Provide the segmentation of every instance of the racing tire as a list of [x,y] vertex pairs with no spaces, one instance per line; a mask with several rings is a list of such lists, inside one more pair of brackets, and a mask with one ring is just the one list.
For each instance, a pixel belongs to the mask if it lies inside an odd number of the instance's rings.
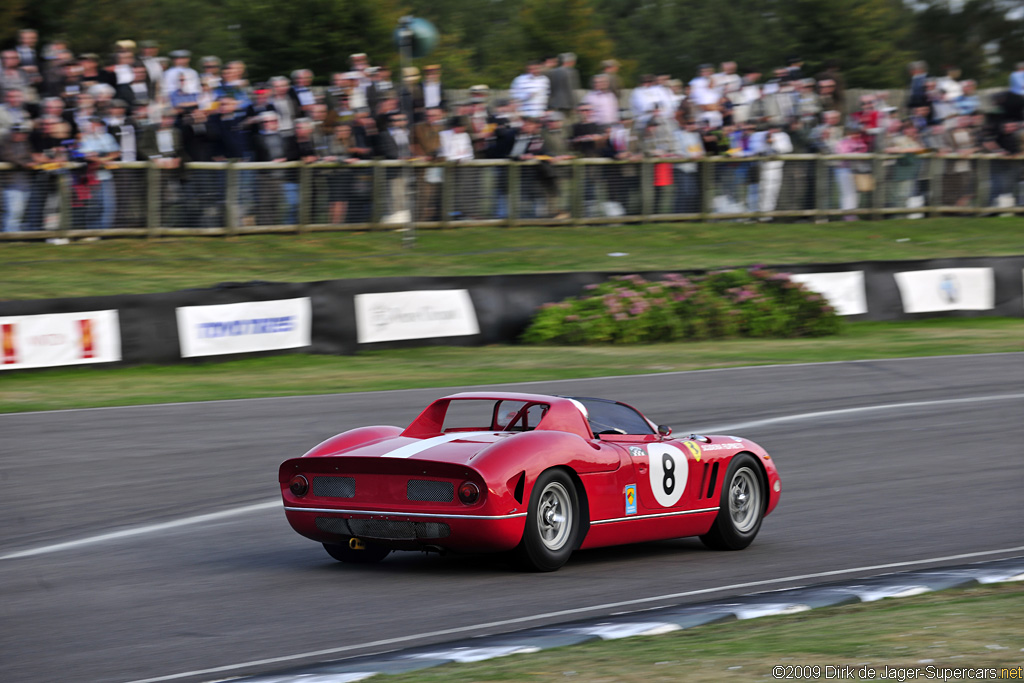
[[767,500],[767,489],[758,464],[750,454],[739,454],[730,461],[722,486],[719,511],[711,530],[699,538],[706,547],[717,550],[739,550],[748,547],[756,536],[761,525]]
[[513,552],[513,563],[524,571],[550,572],[556,570],[565,564],[577,546],[580,527],[580,501],[575,485],[567,473],[560,469],[547,470],[539,476],[532,490],[523,537],[519,545]]
[[391,551],[390,549],[364,542],[365,546],[362,550],[353,549],[347,544],[335,544],[323,543],[324,548],[331,557],[341,562],[360,564],[371,564],[379,562],[385,558]]

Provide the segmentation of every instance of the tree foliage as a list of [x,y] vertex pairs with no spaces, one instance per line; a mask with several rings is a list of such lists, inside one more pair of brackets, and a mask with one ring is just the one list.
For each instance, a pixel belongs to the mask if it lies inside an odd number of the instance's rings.
[[919,0],[913,4],[898,0],[733,0],[725,5],[715,0],[480,0],[91,0],[5,0],[0,3],[0,41],[11,45],[19,27],[36,27],[43,42],[63,36],[76,52],[108,53],[117,39],[157,39],[165,51],[184,47],[196,54],[245,59],[255,80],[303,67],[312,68],[323,83],[330,72],[345,68],[348,54],[366,51],[374,62],[399,66],[391,35],[400,16],[411,13],[432,20],[443,37],[436,51],[416,64],[439,63],[445,67],[445,84],[456,88],[482,82],[497,88],[507,87],[528,59],[568,51],[576,52],[583,78],[597,71],[600,60],[613,57],[622,61],[627,84],[640,72],[669,73],[688,81],[700,63],[732,60],[768,73],[794,54],[806,60],[805,73],[815,73],[829,60],[838,59],[851,87],[905,87],[907,61],[925,58],[937,74],[945,64],[958,64],[965,74],[987,85],[1004,84],[1006,75],[1024,56],[1024,14],[1009,12],[1021,3],[1007,0]]

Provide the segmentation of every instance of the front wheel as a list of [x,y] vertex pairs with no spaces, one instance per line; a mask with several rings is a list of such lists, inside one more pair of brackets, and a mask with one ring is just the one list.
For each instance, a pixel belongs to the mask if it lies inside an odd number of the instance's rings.
[[748,547],[758,533],[763,518],[766,500],[766,489],[757,463],[750,454],[740,454],[732,459],[727,470],[721,494],[719,511],[711,530],[699,539],[709,548],[719,550],[739,550]]
[[554,571],[566,563],[576,546],[579,529],[580,506],[576,489],[568,474],[560,470],[549,470],[541,474],[534,486],[530,500],[523,539],[514,552],[515,563],[525,570],[542,571]]
[[366,543],[351,543],[357,539],[351,539],[349,543],[343,544],[335,544],[323,543],[324,548],[330,556],[339,561],[348,563],[369,564],[380,562],[390,553],[390,549]]

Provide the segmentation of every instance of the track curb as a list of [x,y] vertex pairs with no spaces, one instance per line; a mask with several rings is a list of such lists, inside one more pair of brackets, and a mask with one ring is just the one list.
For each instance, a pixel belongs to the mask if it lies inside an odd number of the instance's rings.
[[947,589],[1024,580],[1024,560],[1024,556],[943,568],[906,571],[846,581],[748,594],[726,599],[643,610],[522,630],[510,633],[458,640],[445,643],[348,658],[290,669],[273,674],[234,678],[237,683],[351,683],[378,675],[410,672],[455,662],[476,662],[516,654],[523,654],[599,640],[612,640],[645,635],[657,635],[728,620],[741,620],[802,612],[817,608],[913,596]]

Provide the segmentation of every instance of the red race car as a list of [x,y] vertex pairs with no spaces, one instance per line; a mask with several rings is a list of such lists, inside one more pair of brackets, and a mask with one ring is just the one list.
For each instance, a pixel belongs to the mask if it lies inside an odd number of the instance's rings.
[[509,551],[514,561],[524,568],[550,572],[562,566],[576,549],[698,535],[709,548],[741,550],[753,541],[765,516],[776,507],[782,486],[774,462],[763,448],[748,440],[730,436],[693,435],[670,439],[671,428],[656,425],[632,407],[616,401],[516,393],[458,393],[432,402],[407,428],[376,426],[359,428],[331,437],[299,458],[289,459],[280,466],[279,477],[287,518],[296,532],[321,543],[332,557],[344,562],[377,562],[393,550]]

